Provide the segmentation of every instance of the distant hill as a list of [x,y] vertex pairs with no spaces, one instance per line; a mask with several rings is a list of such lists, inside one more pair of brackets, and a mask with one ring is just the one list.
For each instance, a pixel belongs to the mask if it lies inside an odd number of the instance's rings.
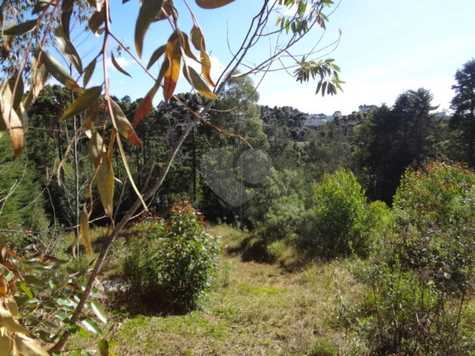
[[291,137],[297,141],[303,141],[307,133],[315,130],[320,131],[326,131],[330,129],[334,132],[339,132],[345,136],[350,135],[354,127],[360,123],[369,113],[377,107],[373,106],[363,105],[356,111],[349,115],[343,115],[338,111],[331,115],[327,115],[322,113],[318,114],[311,114],[302,112],[295,108],[287,106],[283,107],[277,107],[261,106],[261,115],[267,133],[277,127],[284,127],[288,129]]

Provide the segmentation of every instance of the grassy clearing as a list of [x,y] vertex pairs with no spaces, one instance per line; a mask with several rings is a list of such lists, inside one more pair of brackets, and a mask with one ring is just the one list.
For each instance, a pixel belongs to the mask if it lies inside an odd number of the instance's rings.
[[243,263],[237,258],[222,257],[220,275],[202,310],[182,316],[169,316],[163,317],[139,315],[125,318],[111,335],[111,344],[114,352],[120,355],[245,355],[307,354],[317,340],[323,337],[342,348],[347,348],[344,335],[333,329],[334,308],[338,298],[351,298],[358,293],[359,288],[340,262],[319,266],[313,266],[299,273],[287,274],[275,266],[252,263]]
[[[113,352],[119,355],[266,355],[285,354],[310,355],[312,348],[323,341],[336,345],[343,353],[351,347],[342,331],[334,327],[336,315],[335,307],[340,299],[351,300],[358,297],[362,287],[356,283],[345,266],[349,261],[336,261],[328,264],[312,265],[298,272],[288,273],[275,265],[242,262],[238,256],[231,257],[224,254],[221,258],[219,272],[213,287],[203,305],[202,309],[183,316],[165,316],[131,315],[111,311],[112,320],[108,334]],[[227,226],[218,226],[210,229],[213,234],[221,237],[222,246],[232,243],[237,243],[247,235]],[[71,343],[70,348],[94,346],[95,340],[78,335]]]

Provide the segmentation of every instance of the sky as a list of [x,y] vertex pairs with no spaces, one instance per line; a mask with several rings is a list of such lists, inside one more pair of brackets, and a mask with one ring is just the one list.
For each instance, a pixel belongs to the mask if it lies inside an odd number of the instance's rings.
[[[350,113],[363,104],[393,104],[398,95],[407,90],[423,87],[432,90],[435,104],[446,110],[450,107],[455,72],[466,62],[475,57],[475,0],[343,0],[329,20],[328,28],[320,45],[322,47],[338,38],[339,29],[342,33],[340,44],[328,57],[334,58],[341,69],[341,77],[345,82],[342,93],[332,97],[315,95],[316,82],[300,84],[286,72],[278,72],[267,75],[259,86],[260,104],[275,106],[293,106],[304,112],[331,114],[336,111]],[[249,22],[261,2],[254,0],[236,0],[231,4],[218,10],[204,10],[192,7],[206,37],[208,50],[212,56],[214,78],[218,75],[231,56],[227,43],[235,49],[247,30]],[[133,98],[144,96],[153,83],[131,59],[124,55],[118,61],[132,76],[132,80],[115,71],[110,78],[114,94],[120,97],[127,95]],[[131,0],[123,6],[116,0],[112,10],[112,28],[115,34],[133,48],[134,23],[138,13],[138,1]],[[163,22],[151,27],[146,36],[143,63],[147,62],[153,50],[165,42],[170,32],[167,23]],[[298,46],[295,52],[302,53],[313,47],[321,35],[322,31],[315,31]],[[183,31],[191,30],[191,22],[181,0],[174,1],[181,14],[180,25]],[[248,62],[257,61],[268,53],[270,44],[266,42],[249,53]],[[95,47],[93,41],[87,40],[81,44],[81,52],[87,54]],[[178,87],[177,91],[188,91],[191,87],[182,81]],[[158,66],[151,71],[158,72]],[[256,84],[261,78],[255,77]],[[94,80],[101,81],[97,75]]]

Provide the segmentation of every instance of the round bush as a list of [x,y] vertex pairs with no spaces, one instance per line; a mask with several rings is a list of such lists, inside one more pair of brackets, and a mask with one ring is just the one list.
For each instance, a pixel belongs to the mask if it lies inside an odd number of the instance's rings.
[[367,255],[369,247],[369,242],[367,236],[367,202],[363,189],[351,172],[344,170],[338,170],[333,174],[324,176],[323,180],[315,186],[313,198],[314,202],[314,207],[308,215],[306,221],[303,225],[300,234],[305,245],[321,256],[330,258],[340,256],[349,255],[354,252],[360,255]]
[[408,170],[404,176],[394,198],[394,211],[396,218],[397,229],[401,233],[393,240],[393,255],[404,268],[408,268],[418,271],[426,280],[435,282],[443,291],[462,292],[471,286],[471,282],[475,260],[475,241],[473,237],[475,233],[475,173],[460,166],[437,163],[430,163],[420,171]]
[[132,243],[131,252],[124,262],[124,272],[131,285],[133,291],[137,292],[149,303],[165,312],[182,313],[194,309],[197,305],[200,297],[209,286],[215,272],[218,249],[217,239],[206,233],[195,212],[190,206],[182,205],[174,208],[165,227],[153,229],[154,234],[144,239],[138,239]]

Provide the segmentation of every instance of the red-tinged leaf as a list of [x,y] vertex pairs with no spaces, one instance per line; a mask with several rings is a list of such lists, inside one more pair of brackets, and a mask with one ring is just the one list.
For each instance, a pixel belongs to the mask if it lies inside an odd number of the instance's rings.
[[131,143],[135,145],[142,145],[142,142],[136,133],[134,129],[124,113],[120,107],[117,103],[111,100],[112,108],[116,122],[120,135],[127,139]]
[[170,16],[174,16],[176,17],[178,16],[172,0],[165,0],[163,4],[162,9],[160,13],[154,20],[155,21],[160,21],[164,20]]
[[144,120],[147,115],[149,115],[152,110],[153,106],[153,99],[157,92],[159,88],[160,84],[161,83],[157,81],[155,85],[152,87],[143,100],[138,106],[134,115],[133,126],[136,127]]

